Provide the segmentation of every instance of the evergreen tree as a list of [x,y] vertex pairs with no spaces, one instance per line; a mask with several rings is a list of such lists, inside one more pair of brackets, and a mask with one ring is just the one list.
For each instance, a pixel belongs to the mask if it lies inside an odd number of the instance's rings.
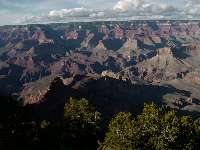
[[104,142],[100,144],[99,149],[107,150],[112,149],[128,149],[132,150],[137,149],[145,149],[149,150],[150,149],[160,150],[175,149],[173,150],[182,149],[197,149],[200,145],[199,134],[200,136],[200,127],[199,120],[194,121],[191,117],[185,116],[177,116],[175,111],[171,110],[167,107],[160,108],[153,104],[145,104],[143,111],[136,119],[132,119],[131,114],[124,113],[120,113],[113,119],[111,121],[109,125],[109,129],[106,135]]
[[64,115],[64,128],[63,126],[64,131],[62,135],[62,140],[65,148],[68,149],[80,149],[78,148],[85,149],[95,149],[97,145],[97,133],[99,128],[100,114],[99,112],[95,111],[94,107],[92,107],[86,99],[76,100],[78,99],[71,98],[70,99],[69,103],[67,103],[64,110],[65,110]]

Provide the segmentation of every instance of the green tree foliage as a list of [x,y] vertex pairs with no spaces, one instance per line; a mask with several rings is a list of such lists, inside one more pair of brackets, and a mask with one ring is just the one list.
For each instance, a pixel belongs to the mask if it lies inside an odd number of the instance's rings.
[[71,98],[64,108],[63,120],[42,120],[44,121],[36,120],[32,120],[29,114],[30,107],[24,108],[26,107],[21,106],[15,101],[11,100],[2,98],[1,101],[2,105],[0,105],[1,116],[0,121],[0,150],[3,149],[13,150],[17,149],[59,149],[88,149],[96,149],[98,146],[97,140],[98,138],[97,136],[99,128],[100,118],[100,113],[96,111],[94,107],[91,106],[87,100],[83,99],[78,100]]
[[[84,150],[97,149],[98,145],[97,141],[102,138],[105,132],[103,127],[105,127],[105,122],[100,125],[101,118],[100,113],[96,111],[94,107],[85,99],[80,99],[71,98],[65,106],[64,109],[63,120],[42,120],[33,119],[31,114],[30,107],[24,107],[11,99],[1,98],[0,105],[0,149],[12,150],[19,149],[47,149],[74,150],[79,149]],[[108,128],[104,141],[100,144],[99,149],[104,150],[132,150],[137,149],[152,150],[194,150],[199,149],[200,143],[200,119],[193,120],[190,116],[180,116],[176,114],[176,112],[167,107],[159,107],[154,104],[145,104],[142,113],[136,117],[133,117],[131,113],[125,112],[121,112],[114,117],[110,122]]]
[[112,119],[109,125],[109,130],[106,134],[105,140],[104,143],[101,144],[100,149],[104,149],[119,150],[130,150],[132,149],[134,145],[133,140],[134,136],[133,136],[135,131],[134,130],[134,120],[132,120],[132,117],[130,113],[126,113],[120,112],[116,117]]
[[43,120],[40,124],[40,128],[43,129],[48,128],[50,126],[50,122],[45,120]]
[[62,140],[65,148],[68,149],[79,149],[77,148],[86,149],[92,149],[96,148],[97,138],[97,133],[99,129],[100,115],[100,113],[96,111],[94,107],[92,107],[86,99],[82,99],[78,100],[71,97],[69,103],[66,104],[64,111],[64,121],[63,128],[64,130],[62,136]]
[[177,116],[175,111],[168,109],[170,108],[164,107],[160,108],[153,104],[145,104],[143,111],[137,118],[133,119],[130,113],[119,113],[116,117],[112,119],[109,125],[109,129],[106,135],[104,142],[100,144],[99,149],[106,150],[114,149],[118,150],[123,150],[146,149],[151,149],[160,150],[175,149],[173,150],[182,149],[198,149],[200,145],[200,125],[199,120],[193,121],[193,119],[187,116]]

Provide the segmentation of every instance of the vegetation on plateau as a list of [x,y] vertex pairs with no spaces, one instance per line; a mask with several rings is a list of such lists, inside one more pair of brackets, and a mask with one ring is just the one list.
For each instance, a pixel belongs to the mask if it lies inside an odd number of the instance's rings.
[[173,110],[165,106],[159,107],[152,103],[150,104],[145,104],[142,113],[138,115],[132,114],[128,112],[120,112],[114,116],[110,121],[102,121],[104,117],[85,99],[70,98],[64,108],[63,119],[54,121],[50,120],[38,120],[32,117],[30,107],[23,107],[18,103],[8,98],[2,97],[0,107],[0,149],[4,150],[35,149],[75,150],[77,149],[90,150],[96,149],[103,150],[129,150],[142,149],[163,150],[168,149],[177,150],[181,149],[195,150],[199,148],[200,144],[200,119],[194,119],[189,116],[180,116]]

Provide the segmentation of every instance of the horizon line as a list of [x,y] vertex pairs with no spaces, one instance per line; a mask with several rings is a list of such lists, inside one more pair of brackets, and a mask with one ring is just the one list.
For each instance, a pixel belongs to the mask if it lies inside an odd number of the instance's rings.
[[134,20],[130,19],[131,20],[91,20],[81,21],[77,21],[61,22],[47,22],[41,23],[43,22],[39,23],[40,22],[36,23],[26,23],[22,24],[24,23],[16,24],[18,23],[14,24],[10,24],[0,25],[0,27],[9,26],[21,26],[36,25],[43,25],[58,24],[63,24],[78,23],[88,23],[103,22],[129,22],[144,21],[196,21],[196,22],[200,21],[200,19],[138,19]]

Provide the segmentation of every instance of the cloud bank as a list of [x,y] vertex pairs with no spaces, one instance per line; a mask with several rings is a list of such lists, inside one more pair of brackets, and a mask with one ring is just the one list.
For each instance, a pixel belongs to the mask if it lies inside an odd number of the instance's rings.
[[84,7],[70,8],[61,9],[55,10],[51,10],[47,13],[43,15],[33,16],[29,16],[24,18],[19,22],[26,23],[35,23],[60,22],[83,21],[107,20],[131,20],[138,19],[136,20],[151,19],[186,19],[184,20],[191,19],[200,19],[199,14],[200,16],[200,1],[198,0],[182,0],[187,4],[182,7],[178,7],[170,3],[167,3],[167,1],[159,0],[119,0],[109,9],[97,9]]

